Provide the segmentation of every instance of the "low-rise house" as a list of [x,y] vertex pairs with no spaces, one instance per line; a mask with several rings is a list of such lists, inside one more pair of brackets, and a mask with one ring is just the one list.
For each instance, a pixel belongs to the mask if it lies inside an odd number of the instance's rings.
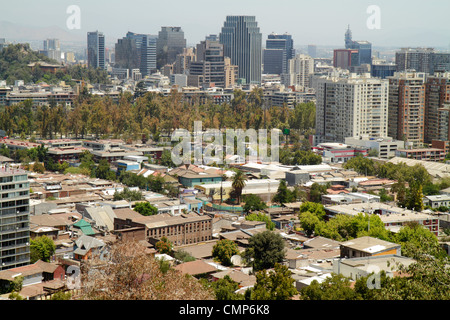
[[232,280],[238,283],[239,288],[248,287],[253,287],[256,283],[256,276],[254,275],[250,275],[245,273],[240,270],[234,269],[229,269],[227,270],[221,271],[211,274],[212,280],[212,281],[216,281],[220,279],[222,279],[226,276],[230,277],[231,279]]
[[432,208],[438,208],[442,206],[445,207],[450,207],[450,195],[440,194],[442,195],[434,195],[424,196],[423,201],[424,205],[428,205]]
[[201,277],[211,278],[211,275],[217,271],[217,268],[216,268],[212,265],[202,260],[197,260],[193,261],[182,263],[174,267],[174,269],[179,271],[183,273],[183,274],[187,274],[198,278]]
[[20,276],[23,277],[22,289],[19,293],[21,296],[27,299],[41,299],[41,298],[52,294],[56,291],[65,289],[65,270],[61,265],[53,263],[49,263],[39,260],[33,264],[15,268],[0,271],[0,288],[4,289],[8,288],[11,282],[15,280],[15,278]]
[[74,260],[87,260],[95,256],[100,256],[102,252],[106,245],[103,241],[87,235],[83,235],[76,239],[74,249]]
[[401,246],[402,245],[367,236],[349,240],[340,244],[340,258],[348,258],[367,257],[374,256],[391,255],[393,254],[399,256],[401,255]]
[[415,263],[414,259],[394,254],[389,255],[375,256],[345,259],[335,259],[333,262],[333,272],[337,274],[341,274],[354,280],[367,276],[374,272],[376,274],[382,271],[385,271],[388,277],[393,277],[397,275],[398,269],[398,264],[407,267],[413,263]]
[[397,232],[404,225],[410,222],[416,222],[427,228],[437,236],[439,228],[439,220],[437,217],[425,212],[419,212],[383,203],[374,202],[373,203],[348,204],[329,206],[325,206],[324,208],[328,216],[331,217],[337,214],[344,214],[354,216],[360,213],[369,214],[377,214],[387,229],[393,232]]

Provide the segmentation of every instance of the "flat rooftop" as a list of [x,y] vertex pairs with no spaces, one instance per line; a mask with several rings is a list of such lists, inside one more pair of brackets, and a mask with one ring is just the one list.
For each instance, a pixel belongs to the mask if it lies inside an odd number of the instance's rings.
[[27,171],[26,171],[22,169],[14,168],[9,167],[11,166],[6,167],[5,165],[1,166],[0,167],[0,177],[3,176],[10,176],[27,174]]

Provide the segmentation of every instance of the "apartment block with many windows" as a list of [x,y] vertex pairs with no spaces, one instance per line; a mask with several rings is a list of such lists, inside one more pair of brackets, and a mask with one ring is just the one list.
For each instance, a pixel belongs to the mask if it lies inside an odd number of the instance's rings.
[[27,173],[22,170],[9,168],[7,165],[0,165],[0,261],[0,270],[4,270],[18,267],[30,264],[30,243],[29,208],[30,190]]

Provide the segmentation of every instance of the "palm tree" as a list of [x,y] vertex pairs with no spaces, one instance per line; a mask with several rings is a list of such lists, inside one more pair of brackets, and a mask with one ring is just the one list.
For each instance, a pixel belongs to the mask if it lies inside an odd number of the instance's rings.
[[237,169],[236,168],[235,173],[232,179],[232,187],[234,191],[237,195],[238,203],[240,203],[242,191],[245,186],[247,178],[247,177],[242,170]]

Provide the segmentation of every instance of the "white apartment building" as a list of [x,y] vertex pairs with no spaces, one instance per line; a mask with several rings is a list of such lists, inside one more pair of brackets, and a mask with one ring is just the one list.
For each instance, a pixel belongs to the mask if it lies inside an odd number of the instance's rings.
[[316,92],[316,143],[331,142],[336,142],[343,143],[346,137],[352,137],[365,135],[372,137],[387,137],[388,121],[388,106],[389,84],[387,80],[377,78],[373,78],[367,73],[359,75],[342,70],[338,70],[326,76],[321,76],[314,79],[314,84]]
[[314,71],[314,59],[308,55],[301,54],[294,56],[294,58],[289,60],[288,65],[288,74],[281,74],[281,81],[284,85],[289,86],[296,86],[304,89],[310,87],[310,78]]

